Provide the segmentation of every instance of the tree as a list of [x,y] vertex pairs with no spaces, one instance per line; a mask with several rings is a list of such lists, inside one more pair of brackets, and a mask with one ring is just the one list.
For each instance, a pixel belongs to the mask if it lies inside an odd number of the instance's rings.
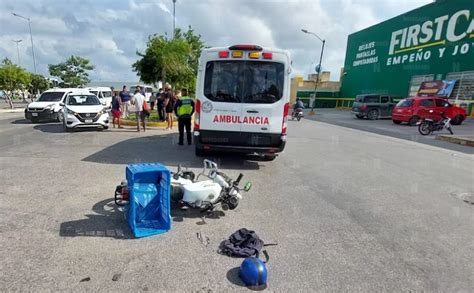
[[77,56],[72,56],[64,62],[55,65],[49,64],[48,67],[50,75],[58,77],[63,81],[65,86],[75,87],[79,87],[84,86],[90,81],[88,77],[88,71],[94,70],[95,66],[91,64],[88,59]]
[[144,53],[136,52],[141,58],[132,65],[133,70],[137,73],[141,80],[146,83],[155,84],[160,81],[170,83],[176,87],[186,88],[192,91],[195,91],[195,84],[198,66],[198,61],[201,51],[204,46],[200,35],[195,35],[193,30],[190,26],[187,31],[183,33],[180,29],[177,29],[173,39],[168,40],[165,35],[156,35],[150,36]]
[[22,68],[18,66],[13,64],[7,57],[2,61],[2,65],[0,67],[0,89],[4,91],[6,99],[12,109],[14,108],[13,102],[13,98],[15,91],[21,90],[25,90],[29,85],[31,81],[30,74]]
[[47,79],[43,76],[39,74],[31,74],[31,82],[29,88],[30,93],[32,93],[33,94],[38,92],[42,92],[48,89],[51,85],[48,79]]

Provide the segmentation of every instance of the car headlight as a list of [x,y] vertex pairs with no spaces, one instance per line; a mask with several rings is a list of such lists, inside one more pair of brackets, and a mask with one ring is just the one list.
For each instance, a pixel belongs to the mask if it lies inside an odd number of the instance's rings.
[[44,108],[47,110],[53,110],[54,108],[54,104],[49,104],[51,105],[48,105]]
[[66,107],[67,114],[75,115],[75,112],[67,108]]

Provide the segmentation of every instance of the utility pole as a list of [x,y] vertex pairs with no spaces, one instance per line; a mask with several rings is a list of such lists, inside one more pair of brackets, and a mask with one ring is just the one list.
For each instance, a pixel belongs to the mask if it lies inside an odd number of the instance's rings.
[[[316,99],[317,89],[320,77],[320,74],[322,70],[322,62],[325,44],[325,40],[321,38],[316,34],[305,29],[301,29],[302,32],[308,34],[310,34],[314,36],[322,42],[322,46],[320,58],[318,67],[316,68],[320,69],[317,71],[317,77],[315,85],[314,96],[315,100]],[[311,112],[308,114],[313,115],[314,115],[314,102],[312,106]]]
[[23,41],[21,39],[19,40],[11,40],[16,43],[17,51],[18,62],[18,66],[21,67],[21,63],[19,49],[19,43]]
[[173,35],[172,37],[174,40],[175,36],[175,18],[176,20],[175,15],[175,5],[177,0],[173,0]]
[[12,13],[13,15],[20,18],[24,19],[28,21],[30,36],[32,52],[33,62],[34,70],[35,74],[37,73],[36,64],[34,49],[32,33],[31,24],[30,18],[17,14],[13,12]]

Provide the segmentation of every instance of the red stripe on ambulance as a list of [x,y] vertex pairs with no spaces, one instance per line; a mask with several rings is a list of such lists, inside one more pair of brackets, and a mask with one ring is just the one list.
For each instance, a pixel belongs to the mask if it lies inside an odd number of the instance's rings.
[[268,117],[250,116],[241,117],[236,115],[215,115],[213,121],[213,123],[220,123],[241,124],[247,124],[266,125],[270,125]]

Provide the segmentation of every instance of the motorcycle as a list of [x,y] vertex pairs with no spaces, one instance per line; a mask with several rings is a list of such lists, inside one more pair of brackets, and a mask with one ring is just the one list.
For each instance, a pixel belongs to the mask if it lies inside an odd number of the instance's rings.
[[304,117],[304,114],[303,109],[299,108],[295,110],[294,110],[292,114],[292,120],[298,119],[296,120],[299,121]]
[[[238,205],[241,198],[239,184],[244,174],[239,175],[237,180],[233,180],[224,173],[219,171],[216,163],[209,160],[204,160],[204,166],[203,171],[196,176],[193,171],[185,170],[179,165],[177,172],[171,172],[170,192],[170,196],[173,201],[180,204],[182,209],[193,208],[199,208],[203,212],[212,212],[216,206],[220,205],[223,210],[234,210]],[[121,184],[116,187],[115,194],[115,203],[120,206],[128,205],[129,197],[129,193],[126,179]],[[248,182],[243,189],[246,193],[249,191],[252,183]],[[200,182],[199,178],[206,178]]]
[[[418,130],[420,134],[425,136],[430,134],[435,131],[440,131],[444,128],[446,128],[450,133],[452,135],[454,134],[451,128],[451,124],[450,123],[451,119],[450,118],[446,116],[444,112],[441,113],[441,120],[437,122],[432,119],[427,118],[423,119],[419,125]],[[428,112],[433,113],[433,109]]]
[[[236,180],[231,179],[224,173],[219,171],[216,163],[209,160],[204,160],[204,167],[202,172],[195,176],[194,172],[186,170],[182,170],[181,166],[178,166],[178,172],[172,173],[171,186],[171,199],[180,204],[182,209],[193,208],[199,208],[202,212],[213,211],[216,206],[220,205],[223,210],[232,210],[237,207],[242,196],[240,192],[239,184],[244,175],[241,173]],[[252,183],[248,182],[243,189],[246,193],[249,191]],[[203,177],[206,178],[202,181],[198,180]]]

